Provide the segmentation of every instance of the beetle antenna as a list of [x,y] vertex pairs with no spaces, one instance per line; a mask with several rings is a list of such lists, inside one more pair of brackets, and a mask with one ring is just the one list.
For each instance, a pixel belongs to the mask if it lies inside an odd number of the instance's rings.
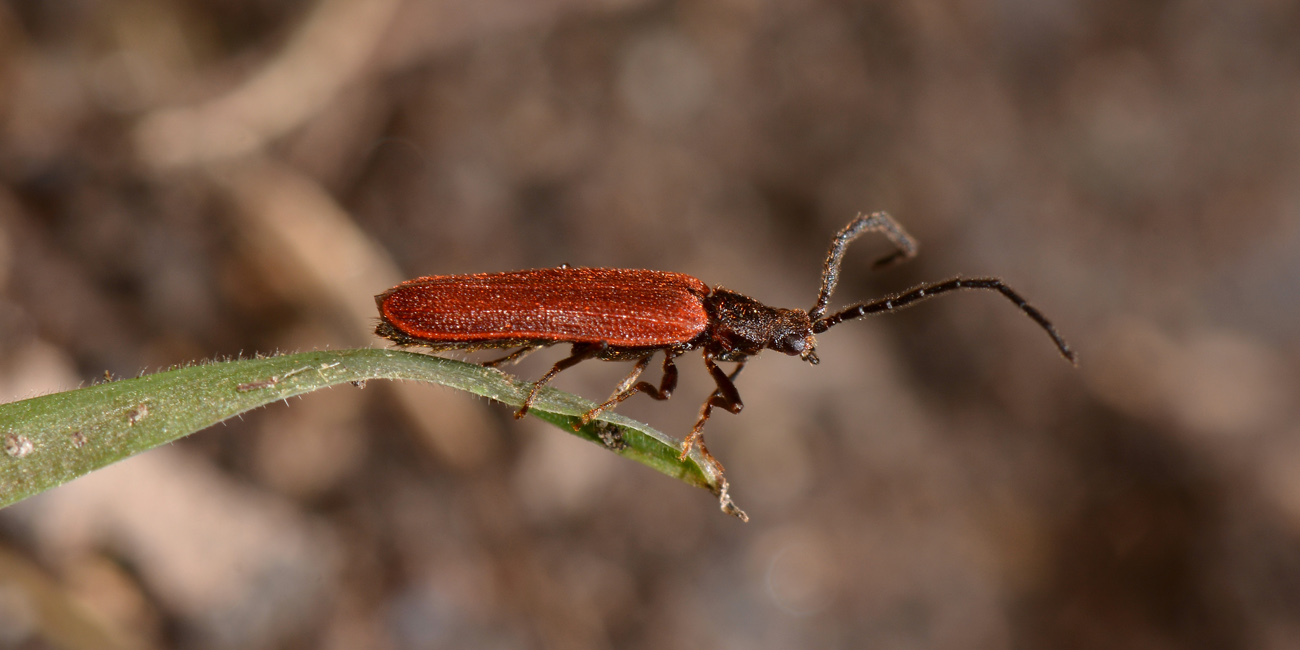
[[865,232],[880,232],[894,245],[896,251],[876,261],[871,268],[878,269],[915,256],[917,251],[917,243],[887,212],[876,212],[866,215],[859,213],[852,222],[839,231],[833,240],[824,265],[821,287],[816,304],[808,313],[815,322],[819,320],[825,312],[831,295],[838,282],[841,264],[847,245]]
[[994,290],[1006,297],[1047,332],[1062,355],[1073,364],[1077,365],[1077,356],[1049,320],[1036,308],[998,278],[986,278],[964,279],[959,277],[939,282],[920,285],[909,290],[872,301],[852,306],[830,316],[816,319],[813,325],[813,333],[821,333],[842,322],[859,318],[869,314],[895,311],[950,291],[973,289]]

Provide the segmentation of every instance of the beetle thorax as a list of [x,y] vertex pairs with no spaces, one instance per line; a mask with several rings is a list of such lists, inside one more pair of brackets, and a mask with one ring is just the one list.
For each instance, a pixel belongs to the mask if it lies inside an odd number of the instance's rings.
[[720,358],[736,360],[756,354],[764,349],[772,349],[817,363],[813,353],[815,345],[811,319],[805,310],[773,308],[747,296],[721,288],[715,288],[705,300],[705,308],[710,318],[710,344]]

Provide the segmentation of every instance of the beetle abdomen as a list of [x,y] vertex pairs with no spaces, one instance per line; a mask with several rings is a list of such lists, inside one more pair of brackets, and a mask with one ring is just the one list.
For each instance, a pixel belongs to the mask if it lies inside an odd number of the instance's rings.
[[604,342],[613,347],[662,347],[687,343],[706,331],[709,320],[701,299],[710,292],[704,282],[684,274],[644,270],[581,268],[554,268],[487,274],[431,276],[408,280],[376,297],[382,320],[409,339],[437,345],[462,344],[468,346],[495,341],[526,341],[592,343]]

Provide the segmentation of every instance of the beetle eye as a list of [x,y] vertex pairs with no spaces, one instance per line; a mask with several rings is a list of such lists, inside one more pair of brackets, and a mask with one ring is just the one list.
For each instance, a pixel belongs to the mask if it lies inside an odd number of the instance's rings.
[[806,341],[802,338],[790,336],[784,336],[776,339],[773,343],[772,348],[789,355],[798,355],[802,356],[806,347]]

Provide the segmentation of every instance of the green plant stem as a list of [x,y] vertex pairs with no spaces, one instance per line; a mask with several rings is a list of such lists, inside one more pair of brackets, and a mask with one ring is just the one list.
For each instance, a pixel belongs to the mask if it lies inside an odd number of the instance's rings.
[[[403,379],[430,382],[468,391],[518,408],[531,385],[496,369],[429,355],[394,350],[357,349],[338,351],[318,351],[254,359],[211,362],[0,405],[0,437],[5,453],[0,455],[0,508],[138,453],[175,440],[249,410],[287,398],[342,383],[382,379]],[[689,484],[707,488],[719,497],[721,509],[744,520],[748,519],[730,500],[726,478],[696,450],[684,460],[679,460],[680,442],[646,425],[608,412],[575,431],[580,416],[595,404],[580,397],[545,387],[529,414]]]

